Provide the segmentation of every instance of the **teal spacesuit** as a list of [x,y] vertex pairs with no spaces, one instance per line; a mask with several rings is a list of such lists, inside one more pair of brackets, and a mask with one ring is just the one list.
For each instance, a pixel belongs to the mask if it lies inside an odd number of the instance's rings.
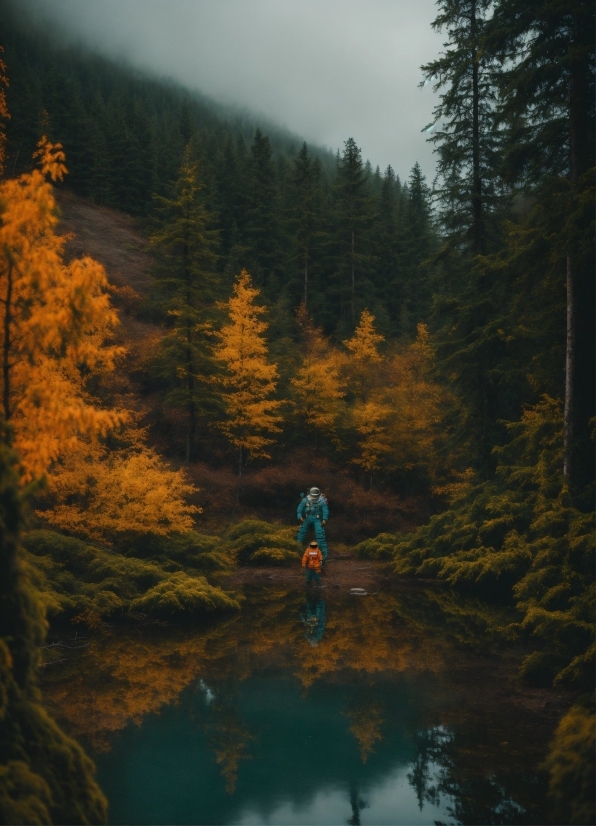
[[326,623],[325,601],[319,598],[315,598],[308,601],[305,608],[305,612],[300,614],[301,620],[305,627],[304,637],[309,641],[311,646],[315,647],[321,640],[324,634]]
[[302,522],[297,537],[297,541],[302,545],[306,538],[311,525],[314,529],[316,540],[320,548],[324,561],[328,556],[328,550],[324,526],[329,517],[329,511],[327,502],[318,488],[311,488],[309,494],[303,497],[297,509],[297,518]]

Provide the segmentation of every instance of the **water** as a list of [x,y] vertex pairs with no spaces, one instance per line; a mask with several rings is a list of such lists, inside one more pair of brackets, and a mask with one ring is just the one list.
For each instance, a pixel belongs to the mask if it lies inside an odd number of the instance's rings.
[[539,768],[556,721],[535,709],[533,699],[514,686],[507,661],[487,648],[486,606],[464,605],[456,596],[418,589],[361,597],[323,592],[325,596],[271,589],[252,591],[241,615],[192,630],[144,624],[134,628],[112,627],[65,661],[46,669],[45,697],[65,728],[82,741],[97,764],[98,779],[110,803],[110,822],[117,824],[347,824],[547,823],[545,780]]

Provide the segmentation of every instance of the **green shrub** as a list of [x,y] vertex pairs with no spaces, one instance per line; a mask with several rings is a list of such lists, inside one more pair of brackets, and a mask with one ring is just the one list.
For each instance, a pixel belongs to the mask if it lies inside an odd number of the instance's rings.
[[521,676],[539,684],[552,683],[589,690],[594,686],[594,516],[574,508],[562,476],[562,444],[560,406],[556,401],[545,396],[537,406],[526,411],[520,422],[510,424],[511,443],[496,450],[499,461],[495,478],[470,488],[447,512],[435,516],[413,534],[392,536],[385,534],[356,546],[357,554],[381,558],[392,554],[397,574],[441,579],[462,590],[516,605],[522,618],[515,626],[518,635],[525,635],[535,648],[522,663]]
[[301,554],[301,549],[295,538],[296,529],[291,527],[283,527],[258,520],[245,520],[229,529],[223,537],[223,544],[235,557],[240,564],[263,564],[286,565],[295,564],[299,562]]
[[[204,576],[190,575],[179,570],[180,564],[165,557],[162,561],[140,559],[90,545],[77,539],[46,530],[35,530],[24,536],[25,563],[50,617],[61,616],[106,617],[132,610],[164,612],[163,603],[166,593],[172,606],[177,606],[174,612],[187,611],[193,614],[200,610],[225,610],[238,607],[238,603],[219,588],[208,583]],[[181,541],[179,547],[182,558],[190,554],[189,548],[197,548],[191,537]],[[139,608],[140,600],[145,608]]]
[[182,572],[177,572],[147,591],[144,595],[134,600],[130,606],[131,610],[170,616],[183,613],[192,614],[222,610],[238,610],[240,606],[239,602],[219,588],[210,585],[203,576],[192,577]]

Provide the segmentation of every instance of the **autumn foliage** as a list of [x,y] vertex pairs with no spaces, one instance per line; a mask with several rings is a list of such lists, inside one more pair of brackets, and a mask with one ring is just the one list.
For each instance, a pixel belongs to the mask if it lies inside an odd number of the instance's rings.
[[239,452],[239,469],[242,469],[243,455],[268,457],[267,448],[274,442],[270,435],[281,432],[281,417],[277,412],[282,402],[271,397],[276,389],[277,367],[267,360],[268,351],[264,336],[267,324],[261,317],[266,309],[254,303],[260,292],[252,286],[250,275],[243,269],[235,283],[233,293],[226,305],[229,321],[222,326],[215,351],[215,357],[224,367],[225,373],[221,380],[226,417],[220,426],[223,433]]

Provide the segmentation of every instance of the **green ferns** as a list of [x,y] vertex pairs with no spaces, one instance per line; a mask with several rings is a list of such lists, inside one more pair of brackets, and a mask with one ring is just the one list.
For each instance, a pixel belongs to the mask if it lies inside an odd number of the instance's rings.
[[434,517],[412,535],[391,537],[385,534],[356,546],[360,555],[395,558],[395,571],[402,575],[443,579],[453,586],[492,598],[513,599],[522,616],[520,621],[508,629],[513,634],[525,632],[537,647],[523,662],[520,675],[536,683],[592,688],[594,678],[594,627],[593,514],[584,513],[573,506],[561,474],[562,462],[561,418],[558,402],[545,396],[538,405],[525,411],[521,421],[507,425],[513,437],[507,446],[496,449],[499,462],[495,479],[472,487],[445,512]]

